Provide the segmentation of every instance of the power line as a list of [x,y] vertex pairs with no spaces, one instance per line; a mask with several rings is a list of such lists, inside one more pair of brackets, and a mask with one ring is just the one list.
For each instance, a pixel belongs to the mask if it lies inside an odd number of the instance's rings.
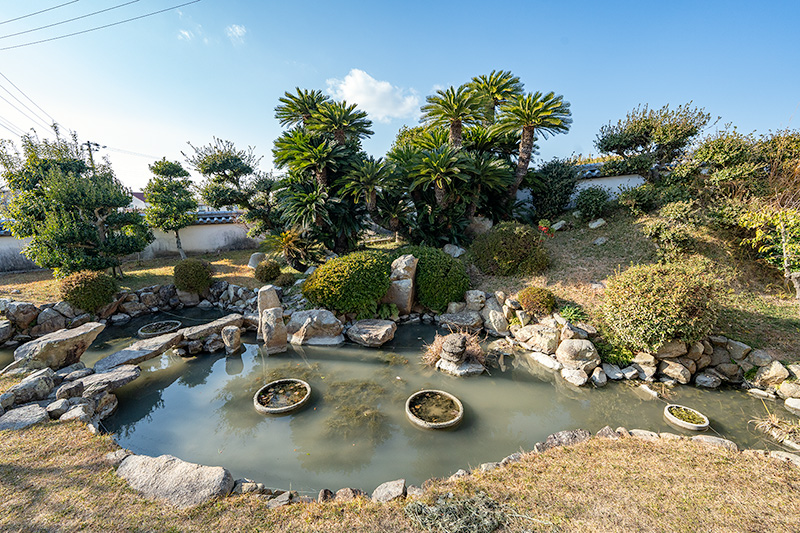
[[[12,123],[8,120],[1,116],[0,117],[0,126],[1,126],[13,134],[19,137],[25,134],[23,130]],[[13,128],[22,133],[18,133],[12,130]]]
[[53,7],[42,10],[32,13],[11,19],[6,20],[4,21],[0,21],[0,24],[3,24],[19,20],[49,11],[71,4],[78,2],[80,0],[74,0],[58,5]]
[[[44,123],[47,121],[41,120],[40,116],[23,102],[4,86],[0,83],[0,88],[7,92],[10,96],[26,109],[34,115],[34,117],[40,120],[40,122]],[[14,108],[13,104],[9,104],[13,106]]]
[[123,154],[132,156],[136,156],[150,159],[154,160],[158,159],[158,157],[146,154],[136,152],[107,146],[106,149]]
[[23,91],[6,76],[0,71],[0,76],[10,83],[15,89],[28,99],[28,100],[51,120],[51,123],[56,123],[57,121],[43,109],[37,104]]
[[87,14],[58,22],[35,28],[11,34],[0,36],[1,39],[17,36],[60,25],[74,21],[86,18],[109,11],[123,7],[141,1],[139,0],[131,0],[131,1]]
[[23,111],[16,106],[10,101],[6,98],[0,94],[0,98],[7,103],[13,108],[28,119],[34,122],[38,122],[46,128],[50,127],[39,118],[37,117],[32,117],[28,115]]
[[167,8],[135,17],[112,23],[84,30],[47,39],[16,45],[0,48],[0,51],[2,51],[39,44],[78,35],[83,34],[137,20],[189,5],[200,2],[202,0],[192,0],[192,1],[177,5]]

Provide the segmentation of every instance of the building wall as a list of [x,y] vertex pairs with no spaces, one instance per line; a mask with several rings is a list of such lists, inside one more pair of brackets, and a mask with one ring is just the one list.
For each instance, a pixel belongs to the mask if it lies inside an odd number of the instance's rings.
[[589,178],[581,180],[577,183],[575,197],[580,190],[594,186],[605,188],[610,193],[612,198],[616,198],[621,191],[621,187],[631,188],[636,187],[645,183],[645,179],[637,174],[632,175],[614,176],[609,177]]
[[32,270],[38,268],[34,263],[21,254],[22,249],[30,239],[19,240],[12,236],[8,235],[0,235],[0,272],[5,272],[25,270]]
[[[206,253],[224,250],[250,248],[255,247],[258,242],[247,237],[247,229],[243,224],[213,224],[189,226],[180,230],[180,234],[183,250],[188,253]],[[159,230],[154,230],[155,240],[139,255],[143,259],[149,259],[156,256],[177,253],[177,247],[174,232],[166,233]]]

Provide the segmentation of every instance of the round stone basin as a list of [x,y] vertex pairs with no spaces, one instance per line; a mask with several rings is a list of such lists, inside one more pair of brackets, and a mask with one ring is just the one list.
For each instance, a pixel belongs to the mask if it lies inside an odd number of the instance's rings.
[[442,429],[455,427],[462,421],[464,414],[463,404],[458,398],[449,393],[439,390],[421,390],[411,395],[406,401],[405,410],[408,419],[416,426],[427,429]]
[[181,321],[173,320],[166,320],[151,323],[141,327],[137,332],[137,336],[144,339],[151,338],[177,331],[182,325]]
[[309,384],[303,380],[291,378],[286,378],[270,382],[255,393],[253,401],[256,410],[263,414],[284,414],[295,411],[303,406],[309,400],[311,392],[311,388]]
[[664,416],[667,421],[673,425],[680,428],[695,431],[701,431],[709,428],[709,422],[708,418],[697,410],[685,406],[674,404],[670,404],[664,407]]

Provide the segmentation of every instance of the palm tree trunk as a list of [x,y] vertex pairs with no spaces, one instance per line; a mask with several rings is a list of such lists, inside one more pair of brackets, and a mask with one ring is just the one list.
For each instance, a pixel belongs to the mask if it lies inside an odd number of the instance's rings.
[[335,142],[339,145],[344,145],[346,140],[345,131],[341,129],[338,129],[334,131],[334,138]]
[[376,201],[377,193],[374,189],[367,193],[367,209],[369,213],[374,213],[376,209]]
[[180,238],[179,234],[179,230],[175,230],[176,244],[176,246],[182,260],[186,259],[187,257],[182,247],[181,239]]
[[455,120],[450,123],[449,139],[449,143],[454,150],[460,150],[462,146],[462,132],[463,128],[461,120]]
[[519,152],[517,164],[515,172],[515,178],[514,183],[508,188],[508,200],[511,204],[515,201],[516,195],[520,185],[528,173],[528,168],[530,163],[534,142],[534,137],[535,129],[532,127],[524,127],[522,133],[519,148]]
[[316,179],[318,184],[321,189],[327,188],[327,167],[323,167],[316,172]]
[[445,189],[438,185],[434,184],[434,189],[436,202],[439,207],[445,207]]

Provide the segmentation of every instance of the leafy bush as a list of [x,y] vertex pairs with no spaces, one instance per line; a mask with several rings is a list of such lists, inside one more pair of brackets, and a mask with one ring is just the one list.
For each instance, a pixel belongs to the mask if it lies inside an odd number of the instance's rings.
[[716,296],[718,285],[711,277],[703,262],[641,265],[634,266],[611,277],[604,295],[604,301],[601,308],[604,320],[613,341],[634,351],[642,350],[654,351],[665,342],[674,339],[690,342],[698,341],[710,332],[718,315]]
[[548,264],[548,258],[545,250],[540,244],[543,237],[542,231],[531,226],[511,221],[502,223],[495,226],[488,232],[477,237],[470,248],[476,264],[483,272],[493,275],[536,274],[542,272]]
[[377,301],[385,295],[390,286],[391,261],[385,253],[374,251],[360,251],[329,260],[318,268],[307,278],[302,288],[303,295],[313,304],[340,313],[357,313],[361,315],[373,315],[377,309]]
[[694,245],[695,241],[690,232],[691,228],[687,224],[661,219],[656,219],[646,223],[643,228],[643,234],[653,240],[658,249],[658,254],[661,259],[667,261],[673,261],[678,259],[681,255],[690,251]]
[[594,343],[603,362],[615,365],[621,368],[624,368],[632,364],[635,357],[635,354],[627,348],[614,344],[608,342],[602,338],[596,338]]
[[555,158],[550,161],[544,163],[534,174],[538,181],[537,186],[531,189],[531,202],[535,209],[536,217],[554,217],[564,211],[574,192],[578,179],[578,172],[572,161]]
[[659,211],[659,216],[672,221],[690,224],[696,222],[696,211],[692,201],[674,201],[663,206]]
[[80,271],[60,279],[59,285],[60,296],[65,301],[82,310],[93,313],[102,307],[112,302],[114,295],[118,289],[116,281],[110,276],[102,272],[96,271]]
[[518,293],[517,298],[524,311],[533,316],[542,316],[550,314],[553,310],[555,306],[555,298],[552,292],[544,288],[536,287],[527,287]]
[[263,283],[272,281],[279,276],[281,272],[281,268],[277,261],[273,260],[264,260],[259,263],[256,268],[254,274],[255,279]]
[[214,273],[213,268],[209,262],[196,259],[188,259],[178,262],[174,268],[174,284],[178,290],[200,294],[206,291],[212,283],[212,277]]
[[462,263],[439,249],[425,246],[407,246],[396,250],[392,256],[392,260],[404,254],[411,254],[419,260],[415,277],[416,285],[417,301],[422,305],[436,312],[443,312],[451,301],[462,301],[465,293],[469,288],[469,279]]
[[654,185],[646,183],[636,187],[621,186],[618,198],[618,203],[623,206],[627,207],[634,216],[640,216],[655,209],[658,205],[659,201],[659,194]]
[[621,176],[633,174],[638,174],[646,177],[650,174],[650,170],[655,163],[655,157],[650,154],[636,155],[626,159],[614,159],[604,162],[601,168],[601,172],[603,176]]
[[289,273],[281,273],[274,279],[272,283],[277,286],[282,287],[289,287],[293,285],[296,280],[295,276]]
[[599,218],[607,211],[610,206],[610,196],[608,191],[602,187],[592,186],[580,190],[575,202],[576,208],[580,211],[581,217],[585,220],[593,220]]

